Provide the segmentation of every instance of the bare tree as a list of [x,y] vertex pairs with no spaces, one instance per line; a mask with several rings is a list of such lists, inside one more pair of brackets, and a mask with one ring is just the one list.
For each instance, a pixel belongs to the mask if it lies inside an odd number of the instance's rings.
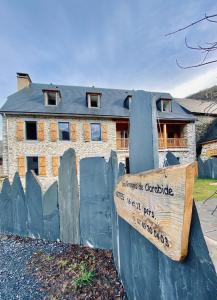
[[[206,46],[196,45],[198,46],[193,46],[188,43],[186,36],[185,38],[185,46],[189,49],[201,52],[203,57],[201,61],[197,64],[194,65],[184,66],[179,63],[177,59],[176,58],[176,62],[179,67],[183,69],[193,68],[202,66],[217,62],[217,59],[213,58],[215,59],[208,60],[209,53],[213,53],[217,55],[217,41],[213,42],[205,42]],[[202,18],[185,26],[174,31],[169,33],[165,34],[165,36],[168,36],[176,34],[181,31],[183,31],[190,27],[195,25],[201,22],[207,21],[211,23],[216,23],[217,25],[217,14],[208,15],[204,14],[206,15]]]

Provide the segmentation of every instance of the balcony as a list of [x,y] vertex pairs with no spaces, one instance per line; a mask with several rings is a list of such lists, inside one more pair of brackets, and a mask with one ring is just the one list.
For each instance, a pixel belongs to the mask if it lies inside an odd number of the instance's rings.
[[117,138],[116,140],[116,144],[117,150],[128,150],[129,144],[129,139],[127,138]]
[[169,138],[165,139],[163,138],[159,138],[158,141],[159,141],[158,146],[159,144],[159,149],[163,149],[178,148],[186,148],[188,147],[187,143],[187,139],[185,138]]
[[[182,148],[186,148],[188,147],[186,138],[167,138],[166,140],[162,138],[160,138],[158,139],[159,145],[159,149],[165,149]],[[129,139],[127,138],[117,138],[116,141],[117,150],[128,150],[129,146]]]

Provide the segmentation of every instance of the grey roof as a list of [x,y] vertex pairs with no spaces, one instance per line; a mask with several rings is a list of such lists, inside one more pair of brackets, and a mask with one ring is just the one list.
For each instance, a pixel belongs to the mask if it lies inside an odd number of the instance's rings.
[[[118,117],[129,118],[129,110],[123,105],[127,95],[135,96],[136,91],[132,90],[111,89],[103,88],[88,87],[72,86],[45,84],[31,83],[30,86],[23,89],[9,96],[6,102],[0,110],[0,113],[27,114],[43,114],[72,115],[101,116]],[[163,119],[194,120],[194,116],[185,111],[176,101],[172,100],[172,113],[158,112],[158,116]],[[44,106],[44,99],[43,90],[47,90],[59,90],[61,94],[61,102],[56,106]],[[101,108],[88,108],[86,102],[86,92],[98,92],[102,94],[101,99]],[[157,101],[160,98],[171,98],[170,94],[150,92],[151,95],[155,96]]]
[[177,102],[186,109],[190,112],[193,113],[198,114],[217,115],[217,102],[213,101],[208,101],[196,99],[176,99]]
[[215,119],[208,128],[206,134],[201,138],[200,143],[206,143],[212,141],[217,140],[217,119]]

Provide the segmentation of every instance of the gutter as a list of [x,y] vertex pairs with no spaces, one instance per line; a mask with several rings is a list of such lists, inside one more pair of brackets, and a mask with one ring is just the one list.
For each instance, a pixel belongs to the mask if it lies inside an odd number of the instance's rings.
[[[32,115],[41,116],[39,115],[48,116],[55,116],[74,117],[93,118],[102,118],[121,119],[130,119],[130,115],[126,116],[103,115],[85,114],[75,114],[59,113],[55,113],[37,112],[18,112],[4,111],[6,112],[0,111],[0,114],[15,115]],[[179,118],[173,117],[174,118],[157,117],[158,119],[163,120],[171,120],[184,121],[195,122],[196,118],[192,117],[193,118],[183,118],[177,117]]]

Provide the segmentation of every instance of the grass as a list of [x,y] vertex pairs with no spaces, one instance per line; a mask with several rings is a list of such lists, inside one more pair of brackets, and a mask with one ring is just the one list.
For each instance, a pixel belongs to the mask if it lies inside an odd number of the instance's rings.
[[[197,178],[195,182],[194,191],[194,199],[197,201],[202,201],[208,198],[209,197],[217,191],[217,185],[211,185],[209,184],[211,183],[215,183],[217,184],[217,179],[203,179]],[[217,198],[217,195],[216,196]]]

